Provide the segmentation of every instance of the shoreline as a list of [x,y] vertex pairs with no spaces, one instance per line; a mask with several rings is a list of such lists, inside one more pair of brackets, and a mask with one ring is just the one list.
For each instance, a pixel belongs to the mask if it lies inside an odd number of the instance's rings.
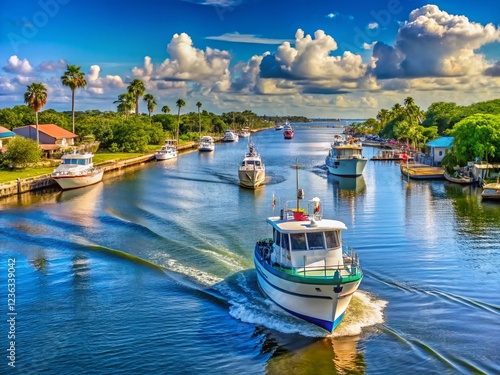
[[[18,179],[4,183],[0,183],[0,199],[31,192],[45,188],[54,187],[59,186],[52,178],[50,174],[44,174],[39,176],[31,177],[24,179]],[[104,169],[104,174],[111,171],[122,170],[126,169],[129,167],[153,161],[155,161],[156,151],[154,152],[135,157],[113,161],[109,161],[97,164],[95,165]],[[191,141],[177,147],[178,148],[179,156],[183,154],[197,149],[198,142]],[[251,132],[257,132],[275,128],[270,126],[269,128],[256,129]],[[222,142],[223,137],[213,137],[216,143]]]

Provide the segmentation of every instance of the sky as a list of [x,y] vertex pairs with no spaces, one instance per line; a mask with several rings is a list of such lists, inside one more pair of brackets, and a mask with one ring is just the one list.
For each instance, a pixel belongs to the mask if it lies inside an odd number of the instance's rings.
[[[155,114],[166,104],[175,113],[177,99],[187,102],[182,112],[197,112],[196,102],[202,102],[202,109],[218,114],[234,111],[250,110],[260,115],[280,116],[301,115],[309,117],[356,119],[374,117],[382,107],[389,109],[410,95],[423,111],[433,102],[444,101],[463,105],[500,98],[500,2],[494,1],[342,0],[165,0],[161,1],[103,0],[0,0],[0,108],[22,105],[27,85],[39,81],[46,86],[48,94],[46,109],[71,110],[71,90],[60,83],[67,64],[80,66],[85,75],[88,87],[76,91],[75,110],[116,110],[115,101],[133,79],[140,78],[158,103]],[[139,111],[147,113],[146,103],[141,101]]]

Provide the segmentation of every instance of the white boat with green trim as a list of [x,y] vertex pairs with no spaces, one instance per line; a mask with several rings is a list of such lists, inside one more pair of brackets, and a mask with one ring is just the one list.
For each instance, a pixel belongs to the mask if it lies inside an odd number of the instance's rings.
[[[280,215],[267,218],[267,222],[272,226],[272,237],[259,240],[256,244],[254,252],[254,260],[259,288],[266,296],[283,309],[296,316],[332,332],[340,323],[349,304],[363,277],[357,253],[342,241],[341,233],[348,228],[341,221],[323,218],[319,198],[313,198],[308,204],[308,209],[303,212],[298,208],[299,198],[294,209],[290,209],[287,201],[280,210]],[[303,190],[298,190],[298,196],[303,196]]]

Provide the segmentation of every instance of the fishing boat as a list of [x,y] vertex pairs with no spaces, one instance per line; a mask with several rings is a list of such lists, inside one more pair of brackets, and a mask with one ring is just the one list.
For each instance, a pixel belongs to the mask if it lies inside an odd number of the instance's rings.
[[368,159],[362,155],[362,146],[361,142],[356,141],[352,138],[347,139],[341,135],[336,135],[331,145],[328,156],[326,157],[325,162],[329,172],[333,175],[348,177],[356,177],[362,175]]
[[203,136],[200,140],[199,142],[198,149],[201,152],[210,152],[214,151],[215,148],[215,144],[213,138],[210,136]]
[[444,170],[442,167],[438,167],[417,163],[408,163],[404,164],[400,164],[400,170],[403,176],[413,179],[423,180],[430,179],[444,179]]
[[54,171],[51,176],[61,188],[65,190],[79,188],[95,184],[102,181],[104,171],[102,168],[94,167],[93,162],[94,154],[89,152],[78,152],[74,149],[71,153],[67,153],[62,156],[62,162]]
[[283,133],[284,139],[293,139],[294,137],[294,130],[291,125],[290,125],[287,120],[283,129]]
[[474,177],[472,176],[467,175],[460,171],[456,171],[452,174],[451,175],[445,170],[443,173],[445,179],[451,182],[463,185],[469,185],[474,183]]
[[165,143],[160,150],[156,152],[155,156],[156,160],[160,161],[172,159],[176,158],[178,155],[178,153],[176,145],[176,141],[172,140],[166,140]]
[[482,199],[487,200],[500,200],[500,180],[497,179],[497,182],[493,183],[486,184],[483,186],[483,190],[481,194]]
[[266,176],[265,171],[265,166],[261,159],[261,157],[256,151],[254,145],[251,140],[249,137],[248,152],[246,152],[240,167],[239,168],[238,173],[240,184],[243,187],[254,189],[261,185],[264,181]]
[[227,129],[224,134],[223,138],[223,142],[237,142],[239,139],[238,135],[236,133],[229,129]]
[[[280,207],[279,216],[274,216],[275,200],[273,196],[273,216],[267,218],[267,222],[272,228],[271,237],[258,240],[254,250],[254,260],[257,276],[258,285],[263,294],[284,310],[297,317],[321,327],[331,333],[340,323],[349,304],[363,277],[357,253],[342,241],[342,232],[347,229],[344,223],[337,220],[324,218],[319,198],[314,198],[309,201],[306,209],[300,208],[299,203],[304,197],[303,189],[298,189],[297,181],[297,200],[286,202]],[[298,180],[298,166],[296,167]]]

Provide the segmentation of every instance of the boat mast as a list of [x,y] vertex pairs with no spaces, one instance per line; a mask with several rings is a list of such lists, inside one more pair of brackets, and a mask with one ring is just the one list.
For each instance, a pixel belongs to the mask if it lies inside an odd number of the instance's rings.
[[304,193],[302,189],[299,190],[298,179],[298,171],[300,168],[300,166],[298,164],[298,159],[296,159],[296,163],[292,168],[296,169],[296,191],[297,193],[296,210],[299,210],[300,206],[299,200],[304,198]]

